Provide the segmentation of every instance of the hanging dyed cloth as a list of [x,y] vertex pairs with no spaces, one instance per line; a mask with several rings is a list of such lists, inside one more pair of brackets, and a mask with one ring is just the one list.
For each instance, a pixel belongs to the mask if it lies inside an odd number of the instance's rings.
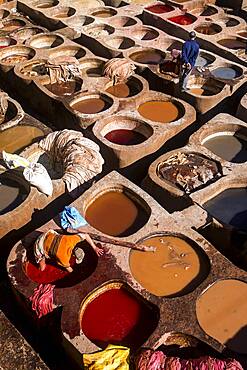
[[96,353],[88,354],[83,354],[83,361],[84,369],[87,370],[129,370],[129,354],[130,350],[126,347],[114,345],[108,345],[106,349],[102,351]]

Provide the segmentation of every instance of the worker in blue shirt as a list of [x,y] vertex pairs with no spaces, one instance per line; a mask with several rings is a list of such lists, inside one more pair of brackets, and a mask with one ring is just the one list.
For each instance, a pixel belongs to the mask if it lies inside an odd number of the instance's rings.
[[199,53],[199,44],[196,42],[195,37],[196,39],[196,34],[193,30],[189,35],[189,40],[186,41],[183,45],[182,49],[181,62],[181,66],[179,82],[180,87],[182,92],[186,91],[187,89],[187,83],[189,79],[189,77],[192,71]]

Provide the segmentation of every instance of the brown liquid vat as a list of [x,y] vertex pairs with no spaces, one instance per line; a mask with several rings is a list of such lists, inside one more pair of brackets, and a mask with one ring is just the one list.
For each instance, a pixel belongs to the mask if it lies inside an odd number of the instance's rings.
[[22,108],[18,102],[14,100],[9,97],[7,97],[7,103],[8,105],[4,121],[0,124],[0,132],[3,130],[7,129],[16,125],[21,122],[21,121],[24,117],[24,112]]
[[82,128],[86,128],[97,120],[115,112],[118,108],[119,103],[117,99],[106,93],[94,92],[96,93],[80,93],[71,99],[66,100],[64,103],[66,107],[73,115],[75,117]]
[[225,48],[232,50],[245,50],[246,48],[247,42],[243,39],[236,37],[227,37],[229,38],[224,38],[217,41],[217,43]]
[[[115,32],[115,28],[107,24],[98,24],[94,25],[91,25],[83,30],[83,33],[93,38],[101,38],[112,34]],[[110,22],[111,24],[112,26],[112,22]]]
[[46,49],[55,48],[63,44],[64,43],[64,39],[62,36],[54,34],[44,33],[46,34],[38,35],[37,35],[31,38],[28,42],[29,45],[34,48],[39,49]]
[[56,82],[52,84],[50,82],[50,78],[47,76],[42,76],[42,78],[38,78],[37,81],[38,85],[49,91],[49,95],[51,94],[62,99],[65,99],[74,95],[79,92],[83,89],[83,80],[78,78],[64,82],[58,83]]
[[125,50],[135,46],[135,42],[131,38],[119,36],[110,36],[109,38],[105,38],[104,41],[105,44],[111,48],[119,50]]
[[31,83],[32,80],[37,78],[39,81],[43,79],[46,79],[48,76],[45,69],[44,70],[43,65],[48,61],[45,59],[38,59],[34,58],[33,60],[23,63],[22,63],[14,68],[15,74],[28,84]]
[[196,8],[190,11],[190,13],[196,16],[205,17],[209,17],[214,16],[219,14],[219,11],[222,12],[222,9],[220,8],[218,8],[212,5],[207,5],[202,7]]
[[0,50],[0,63],[2,67],[2,69],[6,72],[8,71],[18,64],[26,61],[32,59],[35,55],[36,53],[34,49],[30,47],[19,45],[15,45],[17,46],[11,46],[5,49]]
[[3,19],[9,16],[10,14],[10,12],[8,10],[4,9],[0,9],[0,19]]
[[199,33],[207,36],[211,36],[219,33],[222,32],[222,27],[215,23],[207,22],[203,22],[205,23],[199,23],[194,29],[195,31]]
[[20,28],[24,27],[27,23],[27,22],[20,18],[16,18],[18,17],[4,20],[4,23],[2,29],[1,27],[1,31],[8,33],[12,32]]
[[0,37],[0,48],[8,47],[16,44],[17,42],[16,40],[10,37]]
[[131,17],[123,16],[114,16],[116,17],[112,18],[110,22],[113,27],[118,28],[125,28],[132,27],[138,24],[139,23],[140,25],[140,23],[139,19]]
[[206,279],[210,271],[210,262],[208,257],[199,245],[184,235],[168,233],[164,232],[150,235],[138,242],[147,246],[156,246],[156,251],[143,254],[142,252],[133,250],[130,252],[129,259],[130,269],[134,278],[149,292],[156,296],[173,298],[174,297],[182,296],[191,292]]
[[98,8],[92,11],[90,14],[91,15],[97,18],[109,18],[113,16],[117,15],[117,12],[118,13],[116,9],[111,7],[101,7],[103,8]]
[[161,63],[165,60],[166,56],[166,53],[158,49],[150,48],[137,48],[135,49],[125,53],[126,56],[139,66],[148,65],[157,65]]
[[111,81],[105,85],[105,91],[106,91],[116,97],[120,100],[120,104],[124,109],[126,105],[128,103],[129,103],[133,102],[134,105],[134,102],[135,98],[138,98],[142,93],[146,93],[148,89],[148,83],[145,79],[140,76],[136,75],[134,75],[129,78],[126,82],[121,84],[116,84],[114,87]]

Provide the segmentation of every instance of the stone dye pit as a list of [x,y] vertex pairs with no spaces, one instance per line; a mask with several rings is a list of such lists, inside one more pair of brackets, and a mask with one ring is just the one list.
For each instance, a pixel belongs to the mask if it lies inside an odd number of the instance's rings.
[[[75,94],[76,92],[80,91],[82,83],[78,81],[72,80],[65,82],[58,82],[50,84],[45,84],[44,87],[49,90],[49,91],[55,95],[59,96],[63,96]],[[97,105],[97,101],[95,104]],[[80,106],[78,105],[80,108],[81,106],[80,104]]]
[[210,182],[214,181],[221,176],[217,164],[213,161],[201,155],[193,153],[187,153],[179,152],[172,155],[162,162],[159,163],[157,167],[157,175],[162,179],[172,183],[177,186],[183,190],[187,193],[189,193],[205,185]]
[[144,135],[137,131],[125,129],[116,129],[118,130],[113,130],[106,134],[105,137],[106,139],[115,144],[122,145],[137,145],[145,141],[147,139]]
[[239,280],[230,279],[228,280],[220,280],[209,287],[197,300],[196,307],[197,318],[200,325],[205,332],[212,337],[228,347],[230,349],[237,352],[246,354],[247,352],[246,346],[247,334],[247,322],[245,313],[247,308],[247,284]]
[[172,101],[150,101],[142,104],[138,107],[138,111],[141,116],[154,122],[157,122],[166,123],[174,121],[178,119],[180,115],[180,110],[178,106],[179,105]]
[[232,67],[219,67],[211,71],[212,75],[216,78],[227,80],[231,80],[240,77],[242,74],[240,69]]
[[77,101],[71,104],[71,108],[81,113],[86,114],[94,114],[99,113],[109,108],[110,104],[104,99],[100,97],[99,98],[95,97],[97,98],[91,97],[93,98],[85,98]]
[[112,286],[100,294],[94,293],[95,297],[89,298],[86,306],[82,305],[81,320],[81,328],[83,332],[92,342],[96,343],[99,347],[104,348],[109,343],[124,345],[134,348],[138,348],[142,344],[143,344],[155,328],[157,324],[157,317],[150,307],[147,305],[123,285],[111,283]]
[[0,150],[4,150],[10,153],[19,153],[26,147],[37,141],[44,136],[44,132],[39,128],[34,126],[17,125],[11,128],[1,131],[0,132]]
[[146,289],[151,293],[157,296],[177,296],[185,294],[194,289],[207,275],[209,271],[209,263],[201,250],[195,248],[191,243],[177,236],[167,235],[159,235],[147,239],[142,242],[144,245],[156,247],[156,251],[143,253],[139,251],[132,251],[130,255],[130,269],[135,279]]
[[190,25],[196,21],[196,17],[193,16],[189,14],[185,14],[183,15],[169,18],[168,20],[174,23],[176,23],[180,25],[185,26]]
[[225,190],[205,203],[204,202],[203,206],[208,212],[210,214],[222,223],[230,225],[237,229],[243,230],[247,231],[247,217],[246,219],[247,211],[247,192],[246,188],[230,188]]
[[0,175],[0,215],[3,215],[19,206],[27,197],[29,193],[28,186],[23,184],[23,183],[18,181],[13,178],[9,177],[9,178],[3,175]]
[[160,14],[170,12],[175,9],[171,6],[166,4],[160,4],[162,3],[158,4],[156,4],[148,7],[145,9],[151,12],[151,13]]
[[237,132],[236,133],[228,132],[221,132],[212,135],[206,138],[202,143],[202,145],[221,158],[234,163],[243,163],[247,161],[247,142],[246,137]]
[[[106,234],[121,237],[131,235],[142,227],[147,222],[149,215],[145,209],[127,192],[117,191],[109,191],[99,196],[87,207],[85,215],[87,222],[96,229]],[[119,213],[120,208],[121,212]]]
[[160,64],[163,60],[165,56],[164,55],[162,52],[154,50],[146,50],[142,51],[136,52],[130,55],[130,58],[135,62],[141,64],[146,64],[155,65]]

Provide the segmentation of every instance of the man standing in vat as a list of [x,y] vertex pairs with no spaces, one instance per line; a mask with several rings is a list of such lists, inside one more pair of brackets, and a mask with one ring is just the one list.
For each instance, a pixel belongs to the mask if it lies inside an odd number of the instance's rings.
[[181,58],[181,66],[179,80],[179,85],[182,92],[185,92],[187,89],[187,85],[189,78],[190,75],[196,62],[199,52],[199,45],[195,39],[196,39],[196,33],[193,31],[189,33],[189,39],[183,44]]

